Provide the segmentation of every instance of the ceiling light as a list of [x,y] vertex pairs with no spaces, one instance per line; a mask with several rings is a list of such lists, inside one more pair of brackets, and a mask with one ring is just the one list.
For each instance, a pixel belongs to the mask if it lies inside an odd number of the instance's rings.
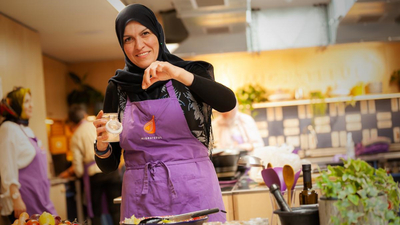
[[167,49],[171,52],[169,53],[173,53],[179,46],[179,43],[168,43],[170,44],[166,44]]
[[124,7],[125,9],[125,5],[119,0],[107,0],[119,13]]

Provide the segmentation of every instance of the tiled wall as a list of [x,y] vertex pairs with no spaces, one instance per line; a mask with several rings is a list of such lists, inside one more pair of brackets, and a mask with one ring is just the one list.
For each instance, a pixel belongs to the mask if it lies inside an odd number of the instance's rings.
[[[313,116],[311,105],[305,105],[259,108],[253,110],[252,114],[257,124],[266,145],[278,145],[283,143],[287,143],[302,149],[328,148],[335,147],[342,147],[346,146],[347,133],[351,132],[355,143],[361,142],[362,138],[381,136],[390,137],[393,143],[400,142],[400,98],[387,99],[367,100],[357,101],[354,106],[344,102],[332,103],[328,103],[325,116]],[[313,124],[316,135],[311,134],[306,127]],[[315,136],[318,138],[315,142]]]

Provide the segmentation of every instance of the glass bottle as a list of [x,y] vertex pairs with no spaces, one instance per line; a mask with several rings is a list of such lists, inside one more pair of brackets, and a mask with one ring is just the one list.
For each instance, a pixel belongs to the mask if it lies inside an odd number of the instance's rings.
[[311,164],[303,164],[302,166],[303,176],[303,180],[304,184],[303,191],[301,191],[299,195],[300,201],[300,205],[315,204],[319,203],[318,202],[318,194],[312,188],[311,169]]

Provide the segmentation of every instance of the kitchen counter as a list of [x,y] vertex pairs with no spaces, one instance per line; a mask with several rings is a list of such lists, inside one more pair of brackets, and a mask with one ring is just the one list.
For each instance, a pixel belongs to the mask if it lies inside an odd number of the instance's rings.
[[[66,191],[65,185],[67,185],[70,181],[75,187],[75,199],[76,203],[77,217],[78,221],[84,221],[84,212],[82,199],[83,191],[81,188],[81,180],[76,178],[77,177],[66,178],[62,178],[54,177],[50,179],[51,189],[50,193],[52,201],[56,204],[55,205],[57,212],[60,214],[61,218],[68,218],[67,212]],[[60,193],[61,194],[63,194],[61,196],[65,196],[65,198],[60,198]]]
[[[222,182],[223,184],[221,189],[226,213],[227,211],[227,221],[249,221],[255,218],[268,218],[270,222],[273,217],[274,217],[272,213],[274,209],[273,208],[269,192],[269,188],[264,184],[257,183],[251,179],[246,175],[241,175],[236,183],[230,181]],[[298,196],[298,190],[302,190],[302,184],[298,183],[293,192],[294,196]],[[121,197],[113,199],[115,204],[121,204]],[[299,203],[298,198],[294,197],[294,206],[298,206]]]
[[[269,192],[269,188],[264,184],[255,182],[246,175],[244,175],[240,177],[240,179],[236,183],[229,186],[221,187],[221,192],[223,196],[225,195],[229,195],[242,193],[263,192]],[[121,202],[121,197],[118,197],[113,200],[114,204],[120,204]],[[303,188],[302,184],[297,184],[295,188],[295,190],[299,190]]]

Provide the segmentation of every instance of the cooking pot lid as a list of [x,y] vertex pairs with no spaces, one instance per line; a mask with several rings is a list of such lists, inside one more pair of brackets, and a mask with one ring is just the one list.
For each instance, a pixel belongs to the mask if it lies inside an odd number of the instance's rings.
[[240,151],[236,149],[214,149],[212,151],[214,156],[215,155],[239,155],[240,153]]

